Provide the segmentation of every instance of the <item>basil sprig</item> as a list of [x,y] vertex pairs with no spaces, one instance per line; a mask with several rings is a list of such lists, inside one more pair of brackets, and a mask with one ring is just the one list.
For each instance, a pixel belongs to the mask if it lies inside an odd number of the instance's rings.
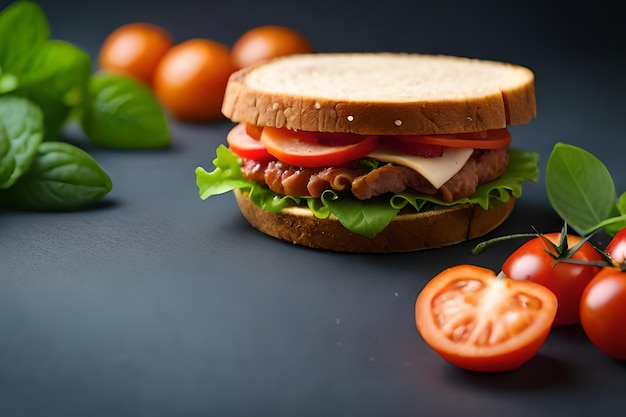
[[91,77],[88,88],[88,99],[82,109],[81,123],[88,137],[95,143],[102,146],[123,149],[150,148],[168,147],[171,143],[165,115],[149,87],[140,83],[129,77],[113,74],[101,73]]
[[551,205],[558,215],[572,228],[581,235],[588,235],[597,230],[604,228],[608,234],[613,235],[618,231],[626,226],[626,192],[617,198],[614,182],[606,166],[596,157],[582,148],[569,144],[559,142],[554,146],[546,167],[545,179],[547,195]]
[[91,157],[73,145],[57,143],[65,125],[72,119],[80,126],[88,139],[99,146],[122,149],[166,148],[170,146],[171,140],[164,112],[150,89],[134,79],[120,75],[92,74],[90,57],[86,52],[71,43],[50,38],[49,22],[40,6],[33,2],[21,0],[13,3],[0,12],[0,206],[28,209],[47,210],[70,209],[84,206],[104,196],[111,188],[111,180]]

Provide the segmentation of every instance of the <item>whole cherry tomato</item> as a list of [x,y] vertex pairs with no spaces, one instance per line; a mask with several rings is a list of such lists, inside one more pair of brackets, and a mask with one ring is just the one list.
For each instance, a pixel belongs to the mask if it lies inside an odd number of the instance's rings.
[[99,53],[99,65],[101,69],[110,72],[120,73],[131,76],[147,84],[152,85],[154,73],[159,61],[172,45],[171,37],[165,30],[158,26],[146,23],[132,23],[120,27],[111,33],[105,40]]
[[185,121],[205,122],[221,118],[221,107],[228,78],[233,71],[233,67],[228,48],[224,45],[215,41],[204,39],[191,39],[172,47],[163,57],[156,70],[154,78],[154,90],[156,95],[169,112],[178,119]]
[[[597,266],[560,262],[555,265],[555,258],[567,257],[567,250],[571,249],[582,240],[579,236],[567,235],[566,245],[560,248],[562,233],[555,232],[531,239],[516,250],[507,258],[502,267],[504,274],[511,279],[532,281],[548,288],[558,297],[558,310],[553,325],[564,325],[580,323],[579,308],[581,295],[586,286],[601,268]],[[578,261],[602,261],[602,257],[593,246],[586,242],[570,257]],[[555,245],[551,245],[543,239],[546,238]]]
[[612,239],[607,246],[605,250],[616,263],[621,264],[626,260],[626,228],[620,230]]
[[580,306],[580,318],[582,327],[591,342],[607,355],[616,359],[626,360],[626,273],[615,267],[605,267],[589,283],[582,294]]
[[518,281],[506,278],[502,275],[496,276],[491,270],[471,265],[458,265],[445,270],[433,278],[422,290],[416,300],[415,309],[416,326],[424,341],[441,356],[452,364],[468,370],[494,372],[513,370],[531,359],[538,351],[549,334],[557,309],[557,297],[547,288],[529,281]]
[[308,40],[301,34],[293,29],[281,26],[272,25],[268,25],[252,29],[242,35],[233,46],[231,53],[235,66],[239,69],[247,66],[252,65],[267,59],[286,55],[312,52],[312,47]]

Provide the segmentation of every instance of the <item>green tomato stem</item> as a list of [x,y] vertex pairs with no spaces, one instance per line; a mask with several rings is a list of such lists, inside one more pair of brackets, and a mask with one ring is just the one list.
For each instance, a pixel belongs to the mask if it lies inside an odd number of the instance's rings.
[[590,234],[611,224],[626,221],[626,214],[606,219],[598,224],[592,228],[591,229],[587,234]]
[[471,251],[475,255],[479,254],[487,247],[499,242],[509,240],[516,238],[520,238],[537,237],[537,233],[525,233],[521,234],[515,234],[504,236],[498,237],[484,241],[476,245]]

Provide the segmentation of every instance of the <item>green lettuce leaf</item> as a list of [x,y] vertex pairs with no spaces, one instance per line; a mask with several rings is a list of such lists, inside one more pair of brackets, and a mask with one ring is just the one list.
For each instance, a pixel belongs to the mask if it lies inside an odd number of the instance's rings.
[[372,238],[385,228],[401,209],[412,206],[415,211],[431,210],[439,206],[449,206],[468,203],[480,205],[484,210],[493,205],[508,201],[511,197],[520,198],[524,181],[533,182],[539,181],[538,153],[514,149],[509,150],[510,158],[508,170],[499,178],[491,183],[480,185],[472,196],[450,203],[446,203],[436,198],[411,191],[382,196],[364,201],[340,195],[331,190],[324,191],[320,198],[283,196],[273,192],[266,187],[243,177],[240,167],[242,160],[221,144],[217,149],[213,164],[215,168],[211,173],[200,167],[196,168],[196,181],[201,199],[239,189],[249,194],[251,201],[263,210],[277,212],[289,206],[300,205],[308,207],[317,218],[326,218],[331,215],[338,219],[342,225],[352,232]]

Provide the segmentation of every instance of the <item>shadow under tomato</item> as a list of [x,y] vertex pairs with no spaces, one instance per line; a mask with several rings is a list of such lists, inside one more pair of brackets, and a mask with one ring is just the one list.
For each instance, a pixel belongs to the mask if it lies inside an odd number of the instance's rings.
[[614,362],[616,366],[620,367],[624,370],[626,370],[626,359],[622,359],[610,358],[609,359]]
[[529,361],[517,369],[505,372],[489,373],[470,371],[451,366],[445,374],[446,379],[451,383],[465,386],[482,387],[491,389],[510,390],[528,390],[541,389],[548,386],[553,387],[559,385],[570,385],[572,382],[572,374],[566,363],[551,357],[538,354]]

